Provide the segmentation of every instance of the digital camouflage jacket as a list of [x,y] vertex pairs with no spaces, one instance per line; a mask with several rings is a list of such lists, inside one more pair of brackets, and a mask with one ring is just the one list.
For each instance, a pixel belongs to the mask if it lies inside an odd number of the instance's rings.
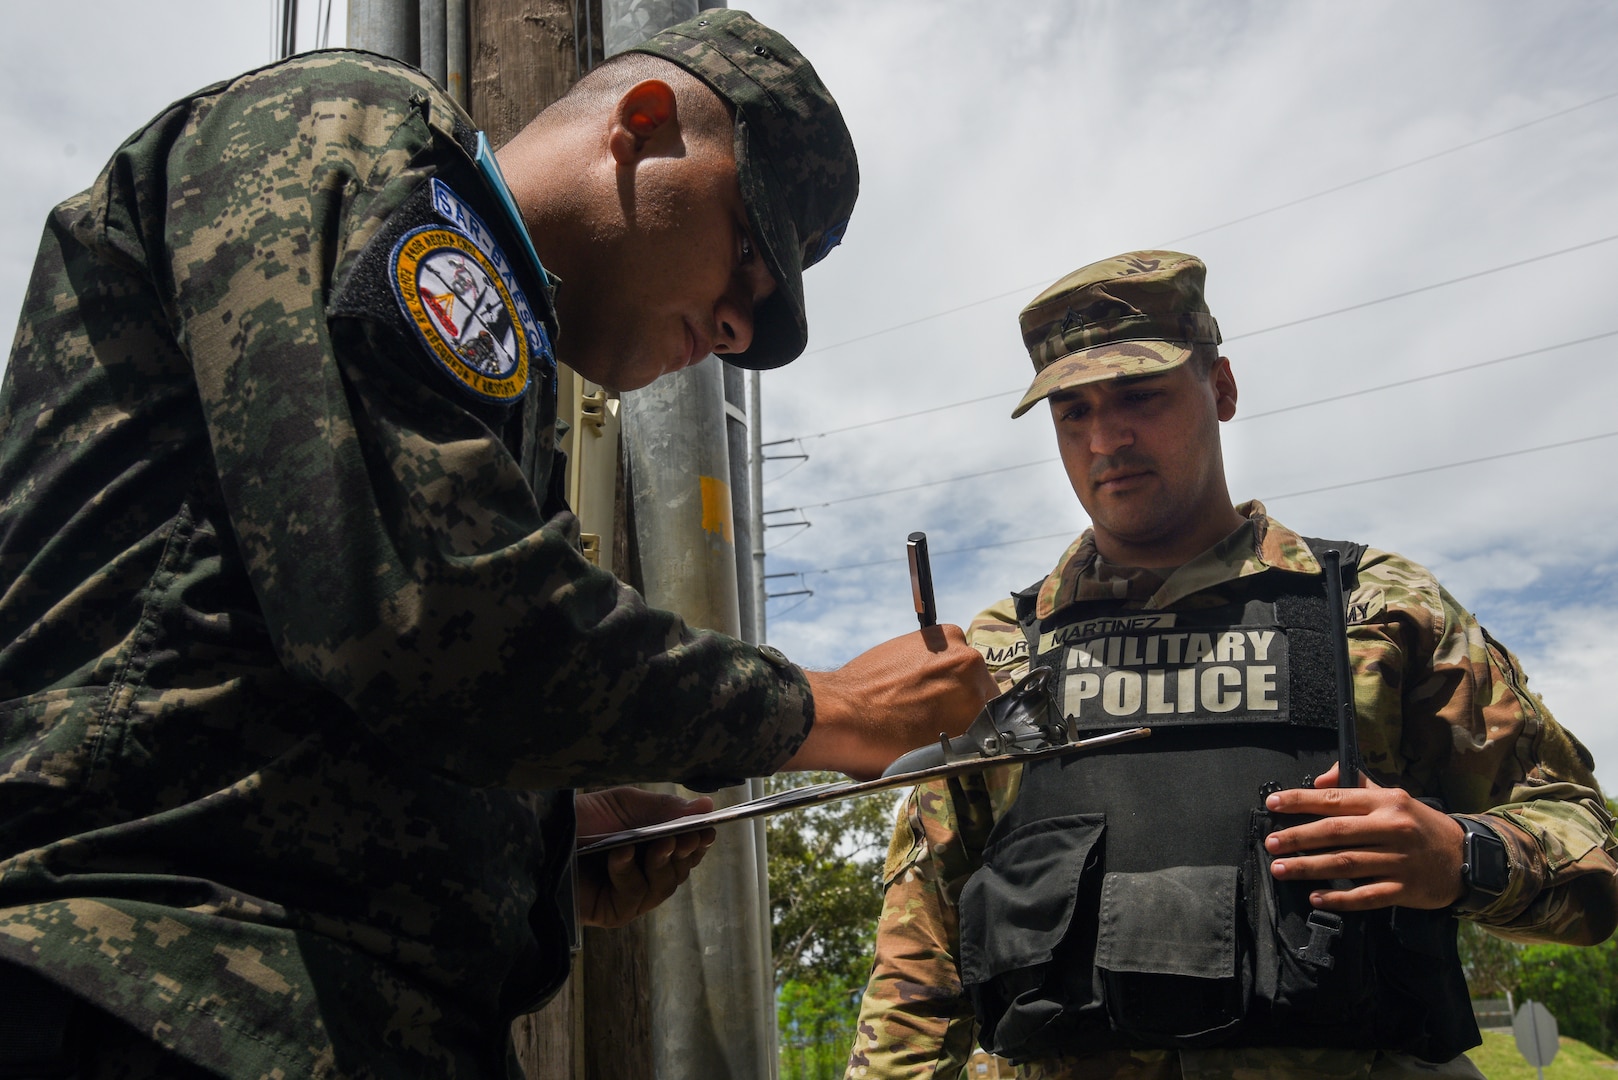
[[504,1074],[509,1020],[551,991],[568,969],[556,890],[574,839],[570,786],[628,781],[712,782],[773,771],[806,735],[812,708],[803,673],[739,641],[685,626],[579,556],[576,520],[542,495],[555,428],[549,284],[492,182],[472,165],[476,141],[464,113],[419,73],[379,57],[328,51],[216,84],[168,108],[121,147],[93,186],[50,214],[0,395],[0,960],[29,966],[201,1065],[235,1077],[472,1077]]
[[[1473,919],[1516,939],[1592,944],[1606,937],[1618,919],[1618,846],[1588,751],[1554,720],[1528,685],[1517,661],[1418,564],[1373,548],[1362,559],[1349,613],[1359,749],[1368,774],[1378,783],[1441,799],[1450,812],[1483,814],[1506,840],[1513,871],[1511,888]],[[863,1001],[847,1076],[853,1080],[916,1080],[959,1076],[976,1042],[975,1018],[958,973],[958,900],[995,822],[1016,799],[1022,767],[1012,765],[962,779],[966,821],[942,781],[917,787],[900,808],[884,874],[886,889],[874,967]],[[1123,598],[1140,611],[1227,602],[1222,592],[1240,579],[1277,569],[1317,575],[1322,571],[1306,544],[1253,502],[1238,508],[1249,520],[1231,536],[1166,577],[1102,563],[1088,532],[1072,545],[1039,591],[1037,613],[1042,618],[1075,601]],[[1124,1050],[1026,1063],[1017,1074],[1027,1080],[1156,1080],[1174,1077],[1379,1077],[1446,1075],[1394,1055],[1349,1050],[1218,1049]],[[1027,671],[1027,647],[1009,598],[979,614],[968,633],[1004,688]],[[1463,1059],[1447,1075],[1477,1075]]]

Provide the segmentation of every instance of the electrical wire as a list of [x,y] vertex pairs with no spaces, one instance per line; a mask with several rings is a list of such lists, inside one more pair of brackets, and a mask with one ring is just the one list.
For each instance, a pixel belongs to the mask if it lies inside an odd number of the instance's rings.
[[1245,339],[1396,300],[1531,264],[1618,240],[1618,233],[1605,237],[1524,259],[1371,300],[1234,335],[1226,340]]
[[[1618,430],[1453,462],[1261,497],[1260,501],[1267,504],[1290,498],[1333,491],[1506,459],[1617,437]],[[931,552],[933,557],[956,554],[1077,535],[1075,530],[948,549],[936,549]],[[840,566],[792,572],[799,574],[828,574],[904,562],[906,558],[898,557]]]
[[806,510],[823,508],[854,501],[908,492],[925,488],[958,482],[1051,463],[1061,459],[1047,458],[1014,465],[1004,466],[958,476],[922,482],[902,487],[853,495],[818,503],[767,511],[771,513],[794,511],[801,512]]
[[[1618,233],[1608,236],[1468,274],[1340,308],[1229,336],[1224,339],[1226,343],[1256,336],[1385,303],[1572,253],[1618,240]],[[1020,387],[996,392],[922,410],[815,433],[791,437],[771,444],[817,438],[968,405],[1026,391]]]
[[[1612,92],[1488,135],[1303,196],[1236,218],[1164,241],[1164,245],[1176,243],[1261,217],[1429,162],[1487,142],[1513,134],[1542,123],[1618,98],[1618,92]],[[1021,294],[1049,283],[1053,278],[1045,277],[1036,282],[977,300],[955,305],[950,308],[806,351],[803,355],[811,355],[867,340],[998,300]]]
[[[1252,413],[1237,415],[1232,422],[1242,422],[1286,413],[1459,374],[1617,336],[1617,329],[1426,374]],[[907,492],[924,488],[963,481],[1004,472],[1059,462],[1060,457],[1050,457],[943,479],[920,482],[909,486],[846,496],[828,501],[766,511],[772,513],[817,509],[859,500]]]

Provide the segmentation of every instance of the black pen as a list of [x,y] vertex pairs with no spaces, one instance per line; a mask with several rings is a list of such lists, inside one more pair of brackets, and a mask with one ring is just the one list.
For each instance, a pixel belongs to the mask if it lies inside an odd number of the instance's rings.
[[926,628],[936,625],[937,618],[932,578],[925,532],[910,533],[907,540],[907,551],[915,610],[921,627]]

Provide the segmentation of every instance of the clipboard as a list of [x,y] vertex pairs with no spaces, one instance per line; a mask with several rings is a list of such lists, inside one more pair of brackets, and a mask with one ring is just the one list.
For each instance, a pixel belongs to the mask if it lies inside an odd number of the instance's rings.
[[645,827],[578,838],[576,852],[581,856],[725,824],[856,797],[880,791],[978,771],[995,766],[1035,761],[1149,737],[1149,727],[1139,727],[1021,752],[974,758],[862,781],[834,781],[788,790],[701,814],[675,818]]

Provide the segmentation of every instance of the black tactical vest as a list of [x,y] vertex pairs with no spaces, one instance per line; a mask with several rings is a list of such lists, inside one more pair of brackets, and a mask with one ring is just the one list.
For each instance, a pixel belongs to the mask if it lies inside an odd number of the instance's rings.
[[[1265,811],[1265,796],[1278,789],[1306,786],[1338,758],[1328,602],[1319,577],[1269,570],[1232,587],[1242,599],[1224,607],[1142,612],[1111,601],[1069,605],[1043,621],[1033,617],[1038,585],[1015,597],[1034,665],[1053,669],[1056,706],[1085,734],[1150,725],[1150,739],[1025,765],[1017,800],[989,835],[982,866],[966,884],[960,902],[960,973],[976,1008],[984,1047],[1014,1060],[1113,1047],[1295,1046],[1384,1048],[1444,1062],[1480,1041],[1456,952],[1453,916],[1396,908],[1338,915],[1310,908],[1311,884],[1275,882],[1262,841],[1269,833],[1304,820]],[[1349,590],[1363,546],[1311,540],[1313,550],[1342,550]]]

